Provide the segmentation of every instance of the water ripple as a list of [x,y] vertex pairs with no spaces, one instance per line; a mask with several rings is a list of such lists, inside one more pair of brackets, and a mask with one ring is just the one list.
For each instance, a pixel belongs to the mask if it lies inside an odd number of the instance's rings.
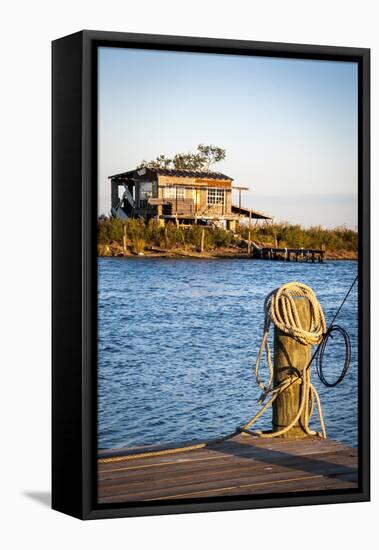
[[[231,431],[256,413],[259,394],[252,372],[262,334],[263,316],[263,300],[269,291],[291,280],[302,281],[314,289],[324,309],[327,320],[331,319],[357,272],[356,262],[326,262],[322,264],[304,264],[242,260],[172,260],[99,258],[98,378],[99,430],[98,436],[100,448],[175,442],[214,437]],[[320,393],[329,437],[355,446],[357,442],[357,338],[358,330],[356,286],[337,322],[348,329],[352,340],[352,367],[343,384],[333,389],[323,387],[313,372],[313,380]],[[339,341],[330,344],[326,358],[330,378],[336,374],[341,365],[342,351]],[[266,414],[260,427],[270,428],[270,414]]]

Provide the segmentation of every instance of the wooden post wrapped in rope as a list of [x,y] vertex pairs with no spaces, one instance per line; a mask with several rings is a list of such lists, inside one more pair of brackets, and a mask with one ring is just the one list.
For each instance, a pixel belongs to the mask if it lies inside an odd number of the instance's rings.
[[[311,354],[311,346],[299,342],[292,337],[275,326],[274,331],[274,359],[273,378],[274,386],[278,385],[291,376],[295,382],[277,396],[276,400],[273,402],[272,415],[272,428],[274,433],[289,426],[301,406],[302,396],[302,377],[304,370],[310,362]],[[308,331],[311,329],[311,305],[308,299],[304,297],[296,297],[295,302],[300,323],[303,328]],[[286,431],[279,437],[288,438],[299,438],[306,437],[308,434],[304,428],[308,421],[305,416],[305,408],[300,418],[293,427]]]
[[[326,324],[322,309],[312,289],[303,283],[293,282],[284,285],[270,293],[266,298],[264,306],[265,312],[264,332],[255,367],[256,380],[263,392],[259,400],[263,406],[247,424],[239,430],[264,438],[277,437],[303,437],[303,432],[307,435],[319,435],[326,438],[326,433],[319,396],[317,391],[310,381],[310,356],[311,346],[319,344],[326,332]],[[273,408],[273,430],[269,432],[255,431],[250,430],[271,404]],[[268,337],[271,324],[275,326],[275,340],[276,344],[275,367],[272,363]],[[310,429],[309,424],[315,403],[317,406],[321,428],[321,433]],[[269,377],[267,382],[263,382],[260,375],[260,365],[264,349],[266,352]]]

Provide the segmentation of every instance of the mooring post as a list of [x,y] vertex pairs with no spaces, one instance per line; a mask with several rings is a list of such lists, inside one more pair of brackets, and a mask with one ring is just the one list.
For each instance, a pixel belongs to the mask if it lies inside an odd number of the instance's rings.
[[251,211],[249,211],[249,218],[248,235],[248,254],[250,257],[251,253]]
[[[298,378],[310,362],[311,354],[311,346],[302,344],[298,342],[291,336],[284,334],[275,326],[274,335],[274,385],[277,385],[289,376],[293,376],[294,382],[290,387],[281,393],[273,403],[273,410],[272,419],[273,431],[278,431],[290,424],[295,417],[299,409],[301,402],[301,394],[302,390],[301,379]],[[297,311],[301,325],[305,330],[309,330],[311,323],[311,315],[310,303],[308,298],[295,298]],[[288,432],[278,437],[291,438],[300,438],[305,437],[308,435],[303,428],[304,422],[304,413],[296,424]]]

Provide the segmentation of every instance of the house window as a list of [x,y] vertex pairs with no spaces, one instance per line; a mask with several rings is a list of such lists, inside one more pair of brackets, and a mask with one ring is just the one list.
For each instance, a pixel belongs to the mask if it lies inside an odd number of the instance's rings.
[[164,198],[171,199],[176,199],[176,198],[180,199],[184,199],[184,188],[182,187],[177,186],[177,187],[174,186],[164,187]]
[[210,205],[220,204],[223,205],[224,203],[224,195],[225,191],[222,189],[208,189],[207,198],[207,204]]
[[139,197],[141,201],[147,201],[153,194],[153,186],[152,182],[141,182],[140,185]]

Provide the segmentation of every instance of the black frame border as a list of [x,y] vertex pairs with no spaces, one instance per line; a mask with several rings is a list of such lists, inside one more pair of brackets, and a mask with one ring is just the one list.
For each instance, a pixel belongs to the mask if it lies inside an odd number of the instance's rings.
[[[53,98],[52,119],[53,193],[52,197],[53,225],[52,273],[53,277],[52,304],[53,329],[52,438],[52,508],[85,520],[90,519],[290,506],[364,501],[370,500],[370,49],[293,44],[95,31],[82,31],[52,42],[52,92]],[[357,62],[358,66],[358,149],[359,313],[359,489],[349,490],[230,497],[168,501],[155,504],[146,503],[101,505],[97,503],[97,255],[96,232],[97,198],[97,47],[116,47],[206,53]]]

